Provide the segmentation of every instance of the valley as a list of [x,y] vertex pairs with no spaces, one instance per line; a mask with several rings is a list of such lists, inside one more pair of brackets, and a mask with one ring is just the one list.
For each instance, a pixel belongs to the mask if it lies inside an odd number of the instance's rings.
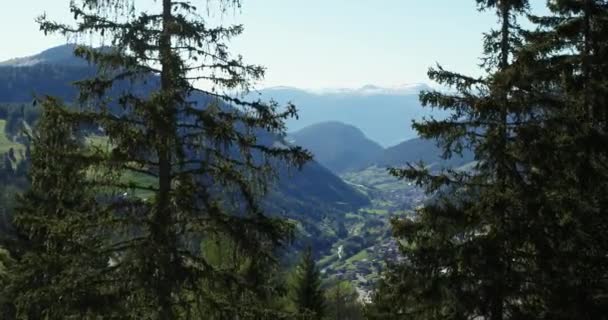
[[[270,98],[280,100],[291,96],[306,121],[288,124],[289,134],[282,143],[301,146],[310,151],[314,158],[299,171],[278,167],[278,179],[263,203],[268,214],[286,218],[298,224],[298,231],[290,252],[298,252],[308,245],[312,246],[324,279],[329,282],[346,281],[356,286],[362,299],[366,299],[386,262],[398,260],[398,249],[391,232],[391,219],[412,215],[415,208],[425,201],[425,193],[410,182],[399,180],[389,174],[387,169],[422,160],[435,166],[441,163],[439,150],[433,142],[422,141],[416,138],[385,148],[389,141],[400,139],[383,136],[383,132],[394,132],[396,128],[368,127],[361,129],[355,125],[369,114],[396,121],[392,126],[399,126],[397,122],[405,124],[423,114],[422,108],[416,104],[418,85],[403,91],[372,89],[364,91],[343,91],[312,95],[303,91],[292,92],[286,89],[262,91]],[[90,66],[79,62],[69,55],[72,47],[64,46],[51,49],[35,56],[0,63],[0,79],[4,80],[0,90],[0,105],[6,106],[7,113],[1,121],[0,150],[24,150],[23,145],[15,139],[17,127],[33,125],[36,116],[25,116],[37,112],[28,100],[26,92],[33,90],[39,95],[54,95],[69,101],[75,98],[75,89],[69,84],[93,72]],[[92,131],[86,134],[86,143],[111,149],[105,137],[99,132]],[[125,184],[154,182],[143,176],[128,174],[123,177]],[[150,198],[152,194],[135,190],[123,190],[126,197]],[[356,101],[360,115],[354,116],[339,110]],[[316,109],[333,104],[337,109],[319,118]],[[260,139],[269,143],[277,138],[261,133]],[[147,87],[130,88],[145,94]],[[293,261],[296,256],[288,254],[285,261]],[[309,123],[316,120],[325,120],[303,127],[302,123]],[[368,134],[383,138],[377,143]],[[4,128],[9,122],[12,128],[10,132]],[[194,98],[204,102],[206,97],[200,96]],[[462,162],[471,160],[465,157]]]
[[348,232],[346,236],[335,243],[330,253],[319,260],[319,265],[326,277],[336,280],[346,280],[355,284],[360,291],[364,300],[373,289],[374,284],[386,262],[395,262],[399,260],[398,248],[391,231],[390,221],[394,218],[400,218],[414,214],[415,207],[423,203],[425,198],[423,191],[409,183],[398,180],[388,174],[386,168],[370,167],[358,172],[345,173],[342,178],[347,182],[368,195],[371,200],[371,204],[356,211],[345,215],[344,225]]

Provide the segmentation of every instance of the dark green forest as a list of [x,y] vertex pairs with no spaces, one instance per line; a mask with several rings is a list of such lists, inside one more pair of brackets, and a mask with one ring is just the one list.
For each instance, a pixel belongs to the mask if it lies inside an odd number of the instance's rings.
[[[231,40],[240,36],[248,25],[230,24],[216,17],[244,9],[241,0],[194,1],[154,0],[156,11],[140,10],[132,0],[66,0],[73,21],[56,21],[42,14],[34,22],[43,34],[64,37],[70,42],[34,56],[0,63],[0,320],[102,319],[260,319],[345,320],[372,319],[450,320],[608,319],[608,11],[607,0],[548,0],[542,16],[532,11],[528,0],[467,0],[458,4],[496,17],[479,40],[482,76],[462,74],[437,65],[429,67],[427,77],[439,87],[423,86],[413,94],[378,93],[376,86],[365,88],[367,93],[310,94],[288,88],[252,94],[267,70],[231,48]],[[375,107],[419,104],[409,121],[417,136],[389,147],[370,139],[361,128],[334,119],[291,130],[299,111],[298,98],[310,104],[345,104],[357,99]]]

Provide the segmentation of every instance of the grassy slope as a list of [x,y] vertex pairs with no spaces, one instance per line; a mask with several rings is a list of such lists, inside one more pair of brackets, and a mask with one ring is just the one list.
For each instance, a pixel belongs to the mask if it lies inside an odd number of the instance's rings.
[[[126,171],[122,173],[121,180],[122,183],[129,184],[144,186],[149,186],[153,187],[157,186],[158,182],[156,179],[151,176],[136,172],[130,171]],[[95,135],[91,135],[86,137],[86,142],[90,145],[94,147],[99,148],[105,152],[109,152],[111,146],[108,137],[104,136]],[[139,198],[146,199],[153,197],[154,195],[153,191],[141,190],[125,190],[131,195]]]
[[6,124],[6,120],[0,120],[0,153],[4,153],[9,152],[10,148],[14,148],[15,151],[23,150],[24,149],[23,145],[20,144],[12,141],[8,139],[4,132]]

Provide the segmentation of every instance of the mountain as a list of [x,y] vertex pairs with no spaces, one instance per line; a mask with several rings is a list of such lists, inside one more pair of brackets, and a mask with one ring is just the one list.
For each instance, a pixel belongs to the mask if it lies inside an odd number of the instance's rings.
[[299,113],[299,120],[287,121],[289,131],[294,132],[314,124],[329,121],[337,121],[357,127],[368,137],[385,147],[391,146],[416,137],[416,133],[411,127],[412,120],[420,120],[425,116],[441,117],[446,114],[442,111],[423,108],[418,99],[419,90],[426,90],[430,88],[423,84],[414,84],[390,88],[369,85],[356,89],[338,89],[310,91],[289,87],[277,87],[260,90],[256,95],[264,100],[273,99],[281,103],[292,102],[297,106]]
[[[20,103],[30,101],[36,96],[52,95],[67,102],[75,101],[78,96],[78,89],[73,83],[90,77],[95,74],[96,70],[95,66],[91,65],[86,61],[73,55],[74,45],[69,44],[46,50],[38,54],[28,57],[11,59],[0,63],[0,103]],[[111,90],[110,94],[126,89],[130,90],[138,95],[143,95],[148,92],[159,83],[158,79],[150,78],[144,83],[134,84],[128,81],[121,81]]]
[[51,48],[32,56],[11,59],[6,61],[0,62],[0,67],[31,67],[36,65],[40,65],[71,66],[77,66],[81,67],[88,66],[88,61],[74,57],[73,52],[76,45],[70,44],[60,46]]
[[[306,90],[311,93],[322,94],[338,94],[356,96],[385,95],[400,95],[404,96],[411,95],[418,95],[420,91],[433,89],[431,87],[423,83],[411,83],[409,84],[404,84],[390,87],[386,87],[369,84],[363,86],[359,88],[329,88],[313,90]],[[267,90],[277,89],[272,87]]]
[[346,172],[364,169],[372,164],[375,159],[383,153],[384,149],[377,143],[366,137],[363,132],[354,126],[335,121],[330,121],[316,124],[306,127],[289,135],[293,143],[301,146],[311,151],[317,161],[336,174],[341,174]]
[[475,160],[472,152],[467,149],[463,150],[462,157],[456,154],[452,154],[452,158],[446,159],[441,158],[443,151],[434,140],[415,138],[403,142],[385,150],[382,155],[377,158],[376,162],[379,166],[390,167],[398,167],[406,165],[408,163],[417,163],[422,161],[433,169],[437,169],[445,167],[457,168],[470,163]]
[[[367,196],[360,192],[315,161],[310,161],[301,171],[279,168],[279,179],[265,202],[269,211],[302,222],[305,233],[311,236],[321,247],[316,249],[321,250],[333,240],[326,236],[327,230],[322,230],[317,225],[320,220],[328,218],[333,221],[341,219],[343,215],[369,203]],[[48,50],[30,57],[14,59],[0,63],[0,103],[9,103],[14,104],[31,102],[34,95],[51,95],[59,97],[67,102],[74,101],[77,96],[77,91],[72,82],[87,78],[95,72],[93,67],[70,55],[73,46],[66,45]],[[137,94],[146,94],[159,80],[151,77],[144,85],[134,86],[129,90],[136,90]],[[260,133],[260,139],[266,141],[273,139],[280,141],[278,137],[268,137],[268,134]],[[202,96],[190,97],[204,104],[208,97]],[[119,86],[132,85],[126,83]]]

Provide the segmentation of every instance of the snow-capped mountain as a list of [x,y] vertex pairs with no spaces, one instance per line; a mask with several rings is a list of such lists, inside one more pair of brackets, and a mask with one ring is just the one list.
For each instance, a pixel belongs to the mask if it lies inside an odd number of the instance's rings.
[[280,91],[302,91],[310,94],[325,95],[357,95],[361,96],[380,95],[416,95],[423,90],[431,90],[432,87],[423,83],[412,83],[408,84],[405,84],[393,86],[381,86],[369,84],[358,88],[330,88],[304,89],[286,86],[270,87],[260,90],[265,92]]
[[411,128],[412,120],[421,120],[426,116],[442,117],[445,112],[422,107],[417,96],[421,90],[428,90],[432,89],[429,85],[418,83],[389,87],[369,85],[358,88],[330,89],[313,90],[290,87],[273,87],[259,90],[260,97],[256,92],[251,94],[266,100],[271,98],[281,103],[292,102],[298,107],[299,118],[287,121],[288,129],[293,132],[314,124],[329,121],[337,121],[357,127],[368,137],[386,147],[399,143],[405,140],[417,137],[416,132]]

